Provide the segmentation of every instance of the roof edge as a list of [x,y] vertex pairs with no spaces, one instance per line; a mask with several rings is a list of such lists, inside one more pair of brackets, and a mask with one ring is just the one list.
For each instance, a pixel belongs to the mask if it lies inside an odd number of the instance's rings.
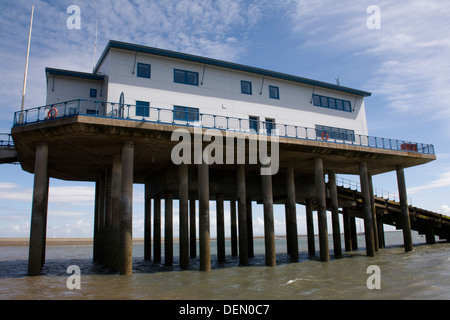
[[50,74],[57,75],[73,77],[81,78],[100,81],[104,80],[105,76],[106,75],[100,75],[98,74],[81,72],[69,70],[59,69],[46,67],[45,70],[46,74]]

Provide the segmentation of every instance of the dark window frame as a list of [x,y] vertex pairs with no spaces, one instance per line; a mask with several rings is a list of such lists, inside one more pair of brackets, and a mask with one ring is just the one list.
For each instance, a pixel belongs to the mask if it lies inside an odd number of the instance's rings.
[[335,140],[340,140],[354,142],[355,140],[355,134],[354,130],[334,127],[324,126],[320,125],[316,125],[316,138],[319,139],[334,141]]
[[186,84],[188,85],[199,86],[199,73],[197,72],[184,70],[178,69],[174,69],[174,82],[177,83]]
[[97,98],[97,91],[98,93],[97,89],[91,88],[90,91],[90,98]]
[[[275,86],[273,86],[269,85],[269,96],[271,99],[275,99],[279,100],[280,98],[279,91],[279,87]],[[276,94],[271,94],[274,93]]]
[[184,106],[174,105],[173,114],[173,120],[176,121],[180,121],[195,122],[199,121],[200,115],[199,110],[198,108],[188,107]]
[[136,116],[145,117],[149,117],[150,113],[150,102],[146,101],[142,101],[136,100],[136,105],[135,114]]
[[352,112],[352,109],[351,102],[347,100],[339,99],[331,97],[314,94],[313,93],[312,100],[314,106],[326,108],[331,109],[348,112]]
[[[241,80],[241,93],[244,94],[252,95],[252,82],[243,80]],[[246,87],[245,89],[245,85],[248,85],[248,89],[249,89],[248,91]]]
[[[152,79],[151,78],[151,65],[149,64],[141,63],[137,63],[137,71],[136,73],[137,77],[142,78]],[[148,73],[147,70],[142,69],[144,67],[148,67]]]

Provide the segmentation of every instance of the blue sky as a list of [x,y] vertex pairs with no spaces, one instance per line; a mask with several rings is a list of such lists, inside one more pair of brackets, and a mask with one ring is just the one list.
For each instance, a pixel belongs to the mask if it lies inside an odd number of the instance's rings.
[[[373,96],[366,99],[366,111],[370,135],[435,144],[438,160],[423,166],[406,169],[407,186],[413,205],[450,215],[450,147],[448,141],[450,134],[450,100],[447,93],[450,87],[450,2],[438,0],[371,1],[295,0],[214,1],[210,0],[176,1],[121,1],[53,1],[3,0],[0,4],[0,95],[0,132],[10,132],[13,115],[20,107],[31,6],[35,4],[35,11],[25,107],[30,108],[45,104],[46,87],[44,69],[50,67],[90,72],[93,65],[93,49],[96,20],[99,27],[96,60],[110,39],[129,42],[206,56],[333,83],[338,76],[342,85],[372,92]],[[91,237],[93,228],[93,184],[52,180],[50,184],[48,237]],[[0,165],[0,237],[29,237],[29,232],[33,176],[22,171],[19,165]],[[134,203],[134,237],[143,237],[143,187],[135,184]],[[395,172],[374,176],[374,187],[397,192]],[[81,28],[69,30],[66,22],[70,15],[66,11],[71,4],[81,8]],[[366,22],[371,16],[366,9],[371,5],[377,5],[381,10],[380,29],[369,29]],[[255,234],[263,234],[262,207],[254,207]],[[282,234],[284,227],[284,207],[276,208],[276,234]],[[299,206],[298,215],[300,232],[305,230],[303,209]],[[177,235],[177,210],[175,210],[175,235]],[[215,220],[212,216],[211,227],[214,236]],[[358,182],[359,177],[349,177]]]

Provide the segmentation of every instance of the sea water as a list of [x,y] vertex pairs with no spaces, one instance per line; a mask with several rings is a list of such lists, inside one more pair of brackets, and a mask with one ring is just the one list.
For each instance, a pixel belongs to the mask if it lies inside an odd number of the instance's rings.
[[[200,272],[198,259],[191,259],[189,270],[182,270],[178,264],[178,243],[174,243],[174,266],[164,266],[164,256],[159,264],[144,260],[143,243],[135,243],[133,247],[133,274],[129,276],[120,276],[92,262],[92,245],[47,246],[45,263],[42,276],[27,277],[28,246],[0,246],[0,299],[191,299],[245,300],[249,299],[280,300],[323,299],[450,299],[450,243],[440,242],[427,246],[423,237],[413,232],[414,248],[412,252],[404,253],[402,232],[386,232],[386,248],[379,250],[375,257],[367,257],[364,246],[364,234],[358,237],[359,250],[350,252],[344,252],[342,258],[333,258],[332,241],[330,236],[331,262],[319,262],[318,251],[315,257],[308,257],[306,237],[299,237],[300,258],[293,263],[286,253],[286,241],[283,237],[276,240],[277,267],[265,267],[264,238],[254,238],[255,257],[250,259],[250,266],[239,266],[239,259],[230,255],[230,240],[226,244],[226,262],[218,263],[216,254],[216,242],[211,240],[212,272]],[[80,271],[79,278],[80,289],[69,289],[67,282],[72,273],[67,273],[67,268],[72,265],[78,266]],[[379,289],[368,286],[369,278],[373,275],[368,268],[373,265],[378,267]],[[316,251],[320,247],[316,238]]]

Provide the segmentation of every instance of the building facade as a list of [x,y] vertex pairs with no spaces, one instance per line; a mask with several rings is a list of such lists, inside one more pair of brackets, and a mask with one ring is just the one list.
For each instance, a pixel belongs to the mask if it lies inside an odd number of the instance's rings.
[[[88,99],[126,105],[127,107],[110,104],[96,108],[87,106],[83,112],[116,117],[121,116],[137,120],[141,119],[151,121],[161,117],[168,121],[207,124],[213,121],[212,114],[220,123],[215,125],[220,128],[240,130],[266,130],[270,133],[274,129],[282,130],[287,126],[297,126],[314,129],[319,138],[326,131],[328,138],[349,141],[355,140],[355,135],[368,135],[364,98],[372,95],[367,92],[266,70],[175,52],[111,41],[105,50],[92,74],[47,68],[47,106],[74,99]],[[201,120],[199,114],[205,115]]]

